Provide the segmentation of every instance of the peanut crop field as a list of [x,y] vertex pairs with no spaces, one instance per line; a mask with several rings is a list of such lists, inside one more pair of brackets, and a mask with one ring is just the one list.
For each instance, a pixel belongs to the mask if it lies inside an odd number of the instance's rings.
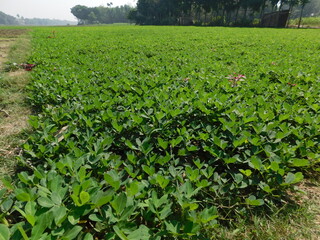
[[70,27],[35,27],[31,29],[32,47],[28,63],[32,65],[31,80],[27,88],[28,102],[34,111],[29,120],[32,130],[22,147],[16,174],[2,178],[3,187],[0,191],[0,228],[4,239],[65,239],[120,239],[124,240],[171,239],[214,239],[211,232],[238,216],[246,217],[253,213],[267,213],[281,206],[289,191],[296,191],[296,184],[302,181],[307,173],[320,171],[320,31],[316,29],[283,29],[135,26],[118,26]]

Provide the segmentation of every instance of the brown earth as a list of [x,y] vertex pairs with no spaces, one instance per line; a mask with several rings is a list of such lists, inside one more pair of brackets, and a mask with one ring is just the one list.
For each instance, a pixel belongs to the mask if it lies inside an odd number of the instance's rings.
[[26,29],[0,29],[0,38],[15,38],[23,34],[27,33],[28,30]]

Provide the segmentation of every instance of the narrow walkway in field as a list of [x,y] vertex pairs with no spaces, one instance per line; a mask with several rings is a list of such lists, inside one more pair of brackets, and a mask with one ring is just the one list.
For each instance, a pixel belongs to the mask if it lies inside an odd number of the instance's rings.
[[28,76],[27,72],[19,68],[19,64],[24,62],[26,59],[30,43],[29,39],[25,34],[27,30],[19,29],[0,29],[0,178],[5,174],[12,173],[16,163],[15,159],[19,151],[19,146],[25,137],[23,137],[23,132],[28,126],[27,119],[31,112],[25,101],[26,100],[25,87],[28,81]]

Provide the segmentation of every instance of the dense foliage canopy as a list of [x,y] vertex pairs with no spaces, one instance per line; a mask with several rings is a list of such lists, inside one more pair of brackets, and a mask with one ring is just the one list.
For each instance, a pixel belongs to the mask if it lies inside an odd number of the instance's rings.
[[288,9],[292,10],[293,7],[299,5],[305,6],[310,0],[287,0],[283,1],[275,0],[198,0],[139,0],[137,3],[137,9],[130,14],[130,18],[134,19],[137,24],[168,25],[167,24],[177,25],[175,24],[186,25],[192,24],[201,25],[250,25],[257,24],[265,12],[267,12],[284,9]]
[[131,9],[132,11],[132,7],[126,5],[118,7],[112,7],[112,3],[108,3],[108,7],[98,6],[100,7],[88,7],[81,5],[77,5],[72,8],[71,9],[71,13],[77,18],[80,25],[83,24],[93,24],[102,23],[106,24],[115,23],[128,23],[129,21],[128,16]]

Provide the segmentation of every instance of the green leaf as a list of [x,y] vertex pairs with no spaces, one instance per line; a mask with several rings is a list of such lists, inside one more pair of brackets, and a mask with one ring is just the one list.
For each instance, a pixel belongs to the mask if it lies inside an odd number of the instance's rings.
[[271,161],[270,167],[273,171],[277,172],[279,169],[279,164],[277,162],[273,161],[272,163]]
[[112,195],[110,194],[111,195],[106,195],[101,197],[95,204],[96,207],[100,207],[108,203],[112,199]]
[[90,214],[89,217],[89,219],[95,222],[103,222],[104,218],[101,216],[97,214]]
[[159,184],[162,189],[163,189],[169,184],[170,180],[166,178],[159,174],[157,174],[156,178],[156,182]]
[[246,141],[246,138],[244,137],[240,137],[240,138],[233,141],[233,144],[235,148],[236,148],[241,145]]
[[17,227],[22,236],[24,240],[29,240],[29,239],[25,231],[21,225],[17,225],[19,226]]
[[5,199],[0,206],[0,208],[1,208],[3,212],[8,212],[11,208],[13,204],[14,203],[12,199]]
[[121,214],[120,221],[127,221],[128,219],[132,214],[136,208],[136,206],[131,206],[133,205],[126,207],[122,213]]
[[167,204],[160,212],[159,218],[162,220],[166,219],[168,216],[172,214],[172,212],[171,208],[172,204]]
[[228,145],[228,142],[220,139],[219,137],[215,136],[214,136],[213,140],[214,138],[214,143],[222,149],[224,150]]
[[73,228],[67,231],[61,239],[64,240],[71,240],[76,238],[80,232],[81,232],[82,228],[81,226],[74,226]]
[[138,150],[138,148],[132,144],[129,140],[126,140],[125,143],[130,149],[134,150]]
[[169,142],[166,141],[161,138],[157,138],[158,143],[164,150],[167,149]]
[[262,183],[258,185],[262,188],[261,189],[268,193],[272,193],[273,189],[271,189],[269,185],[265,183]]
[[292,165],[296,167],[303,167],[310,166],[310,162],[306,159],[293,159],[292,161]]
[[302,173],[300,172],[298,172],[294,174],[290,172],[289,172],[286,177],[285,180],[285,185],[288,185],[297,183],[301,181],[301,179],[302,181],[304,177]]
[[84,240],[94,240],[93,236],[91,235],[93,234],[87,233],[83,239]]
[[22,173],[18,173],[18,176],[20,180],[21,181],[26,184],[29,184],[30,182],[28,174],[25,172],[20,172]]
[[83,182],[86,177],[86,168],[83,166],[82,165],[78,173],[79,181],[82,182]]
[[252,195],[250,196],[246,199],[246,204],[253,206],[260,206],[264,205],[264,200],[262,199],[256,199],[256,197]]
[[10,232],[9,228],[5,225],[4,224],[0,224],[0,240],[9,240],[10,238]]
[[163,166],[164,165],[168,163],[171,159],[171,155],[167,152],[166,151],[166,156],[161,156],[158,158],[156,162],[161,165]]
[[243,179],[243,175],[240,173],[234,175],[235,181],[237,184],[241,183]]
[[6,176],[0,179],[3,185],[7,188],[11,190],[15,189],[14,188],[12,184],[12,179],[8,176]]
[[197,235],[197,234],[200,230],[201,228],[201,224],[189,221],[188,221],[184,223],[184,233],[186,233],[190,236]]
[[114,119],[111,123],[113,127],[117,132],[121,132],[123,128],[123,126],[122,125],[118,125],[118,124]]
[[51,199],[54,204],[59,205],[62,203],[62,199],[60,195],[55,193],[54,193],[52,194],[51,195]]
[[294,174],[290,172],[289,172],[286,177],[285,179],[285,183],[287,184],[291,184],[294,183],[296,178]]
[[52,222],[53,218],[52,219],[52,214],[51,212],[47,212],[37,217],[36,222],[36,223],[32,229],[31,234],[32,239],[40,239],[42,235],[46,229]]
[[53,208],[52,211],[55,223],[57,226],[61,226],[62,223],[67,216],[67,208],[63,206],[57,206]]
[[106,182],[110,184],[114,189],[116,192],[119,189],[121,184],[120,179],[117,173],[113,170],[112,171],[108,171],[110,172],[104,174],[104,178]]
[[150,231],[149,228],[144,225],[140,225],[140,227],[136,230],[130,233],[127,237],[129,240],[147,240],[151,239],[151,236],[149,232]]
[[118,215],[120,215],[120,214],[124,209],[126,205],[127,201],[127,197],[125,193],[120,193],[111,203],[111,205]]
[[46,197],[39,197],[38,200],[37,199],[39,205],[46,208],[50,208],[54,206],[54,204],[52,200]]
[[206,208],[202,211],[200,215],[201,219],[201,222],[204,223],[204,224],[209,222],[219,217],[218,212],[216,207],[212,206],[211,208]]
[[169,233],[178,234],[179,234],[180,230],[180,226],[179,222],[175,221],[165,221],[166,228]]
[[249,177],[251,176],[252,172],[250,169],[245,170],[241,169],[239,169],[240,172],[246,176]]
[[35,215],[36,213],[36,205],[37,205],[36,203],[32,201],[31,203],[31,201],[29,202],[25,205],[25,213],[29,215]]
[[36,219],[34,215],[26,214],[25,217],[28,222],[33,226],[35,225]]
[[143,165],[142,167],[143,171],[144,171],[150,176],[154,175],[155,171],[155,168],[152,166],[148,167],[150,166]]
[[229,158],[223,159],[226,164],[231,164],[237,162],[237,159],[233,157],[234,158]]
[[90,199],[90,197],[89,193],[85,192],[86,191],[81,191],[80,195],[79,196],[80,201],[81,205],[83,205],[87,203]]
[[258,157],[254,156],[250,159],[249,165],[254,168],[260,171],[263,169],[264,165],[263,166],[262,162]]
[[132,196],[136,195],[139,191],[139,186],[138,182],[135,181],[133,182],[128,185],[126,191],[127,189],[127,192],[128,196]]
[[170,141],[172,148],[173,148],[179,144],[183,139],[183,138],[184,137],[181,136],[177,137],[177,138]]
[[131,240],[129,239],[128,239],[124,233],[120,230],[118,226],[113,226],[113,229],[121,240]]
[[133,152],[129,152],[129,150],[126,154],[128,159],[132,164],[136,164],[137,158]]
[[20,201],[31,201],[31,196],[30,194],[25,192],[22,192],[18,194],[17,193],[16,198]]

